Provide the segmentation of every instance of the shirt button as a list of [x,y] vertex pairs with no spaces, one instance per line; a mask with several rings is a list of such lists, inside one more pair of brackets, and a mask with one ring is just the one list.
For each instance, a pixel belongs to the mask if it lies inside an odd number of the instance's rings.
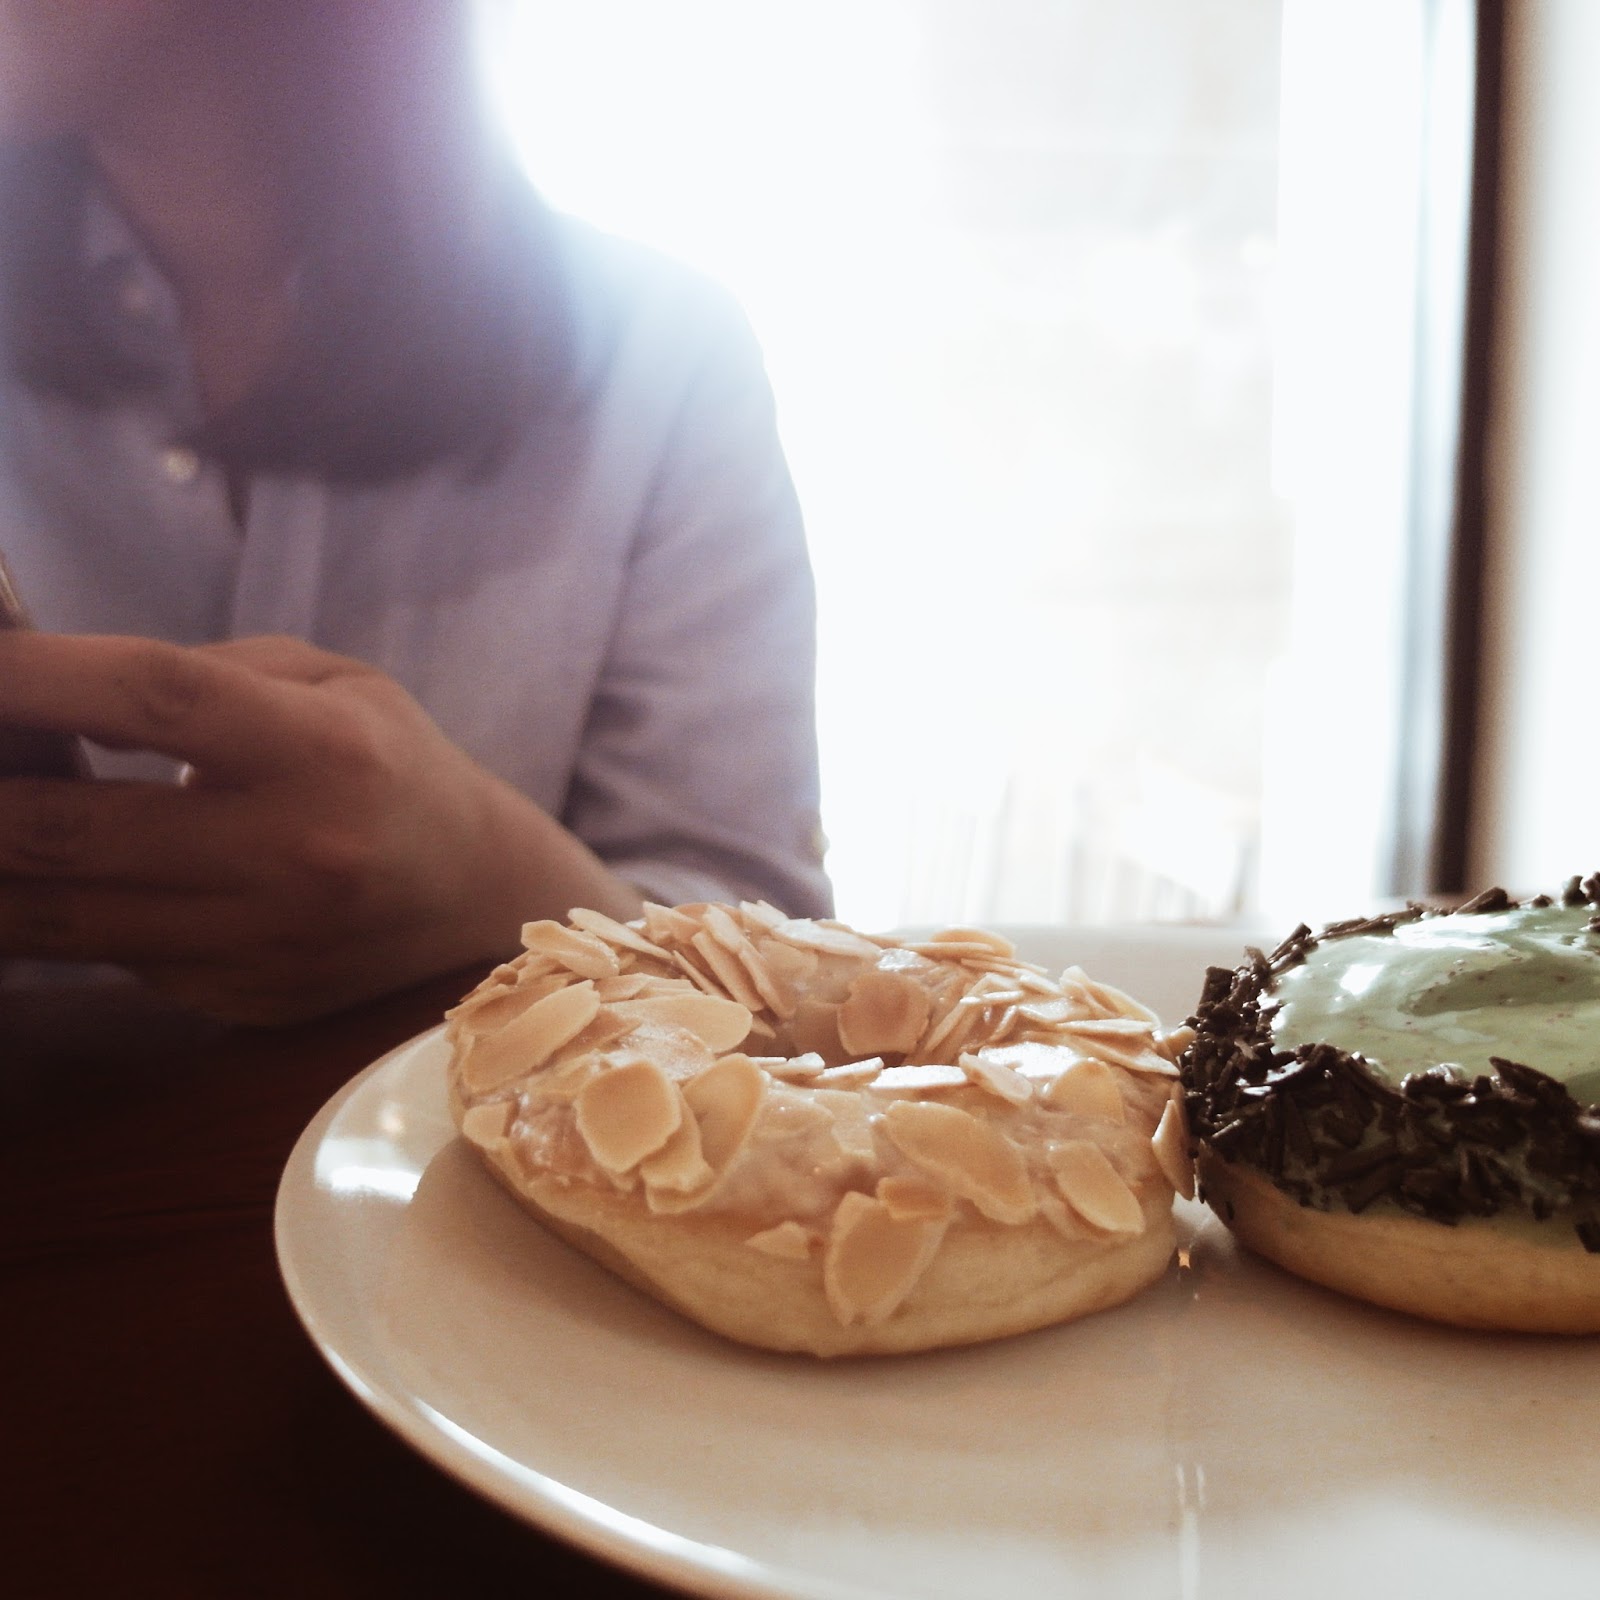
[[186,447],[174,446],[163,450],[161,457],[161,465],[164,475],[174,484],[187,485],[193,482],[199,474],[200,462],[196,452]]

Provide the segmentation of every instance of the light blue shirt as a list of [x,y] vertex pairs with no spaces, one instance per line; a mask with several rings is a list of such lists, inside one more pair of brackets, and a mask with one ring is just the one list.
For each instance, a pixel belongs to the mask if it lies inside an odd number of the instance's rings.
[[[404,685],[458,745],[561,821],[645,896],[663,902],[764,897],[796,915],[824,913],[830,897],[821,862],[813,704],[814,602],[798,507],[777,438],[772,401],[755,342],[731,299],[693,274],[648,252],[563,221],[576,298],[578,403],[531,430],[491,477],[473,483],[447,465],[374,490],[268,477],[253,480],[245,528],[234,523],[221,473],[174,444],[194,415],[192,385],[99,411],[7,385],[0,420],[0,545],[39,627],[140,635],[186,644],[284,632],[379,667]],[[90,262],[121,334],[185,367],[175,297],[114,213],[95,211],[89,229]],[[156,775],[160,762],[104,754],[105,775]]]

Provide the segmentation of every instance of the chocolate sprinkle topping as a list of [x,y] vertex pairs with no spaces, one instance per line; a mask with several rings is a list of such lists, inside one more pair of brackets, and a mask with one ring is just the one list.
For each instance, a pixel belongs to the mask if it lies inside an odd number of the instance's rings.
[[[1402,911],[1330,924],[1318,935],[1302,924],[1268,955],[1252,949],[1240,968],[1210,968],[1193,1024],[1196,1036],[1179,1063],[1188,1123],[1196,1143],[1228,1161],[1256,1169],[1303,1206],[1359,1213],[1380,1201],[1440,1224],[1516,1211],[1540,1220],[1566,1213],[1585,1250],[1600,1255],[1600,1106],[1581,1106],[1561,1082],[1525,1064],[1494,1057],[1491,1072],[1469,1077],[1445,1064],[1406,1076],[1397,1087],[1376,1075],[1362,1059],[1324,1043],[1276,1049],[1271,1027],[1274,982],[1325,939],[1391,933],[1400,924],[1449,913],[1411,904]],[[1600,874],[1570,879],[1559,898],[1563,907],[1596,906],[1594,926],[1600,923]],[[1519,904],[1497,887],[1456,908],[1458,913],[1501,911]],[[1527,904],[1548,907],[1552,897],[1541,895]]]

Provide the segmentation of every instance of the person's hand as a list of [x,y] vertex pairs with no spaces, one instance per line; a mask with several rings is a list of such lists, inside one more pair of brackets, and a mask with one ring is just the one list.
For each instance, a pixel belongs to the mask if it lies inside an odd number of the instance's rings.
[[267,638],[189,649],[138,639],[17,633],[0,637],[0,723],[64,729],[107,746],[153,750],[190,764],[182,785],[0,779],[0,957],[106,962],[129,966],[154,988],[200,1011],[235,1021],[274,1022],[314,1016],[453,968],[515,951],[520,923],[585,904],[624,918],[637,914],[640,898],[557,823],[458,749],[394,681],[362,664],[289,639]]

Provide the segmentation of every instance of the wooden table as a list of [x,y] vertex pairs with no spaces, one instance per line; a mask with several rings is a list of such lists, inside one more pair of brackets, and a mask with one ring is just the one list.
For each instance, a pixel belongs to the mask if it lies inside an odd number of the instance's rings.
[[0,1497],[0,1587],[11,1596],[375,1596],[513,1593],[543,1596],[660,1597],[665,1591],[599,1564],[505,1516],[417,1457],[370,1417],[331,1374],[295,1319],[275,1268],[271,1217],[277,1180],[297,1135],[329,1096],[364,1065],[429,1024],[477,975],[458,975],[320,1023],[279,1031],[220,1029],[157,1010],[132,991],[0,993],[0,1439],[10,1484]]

